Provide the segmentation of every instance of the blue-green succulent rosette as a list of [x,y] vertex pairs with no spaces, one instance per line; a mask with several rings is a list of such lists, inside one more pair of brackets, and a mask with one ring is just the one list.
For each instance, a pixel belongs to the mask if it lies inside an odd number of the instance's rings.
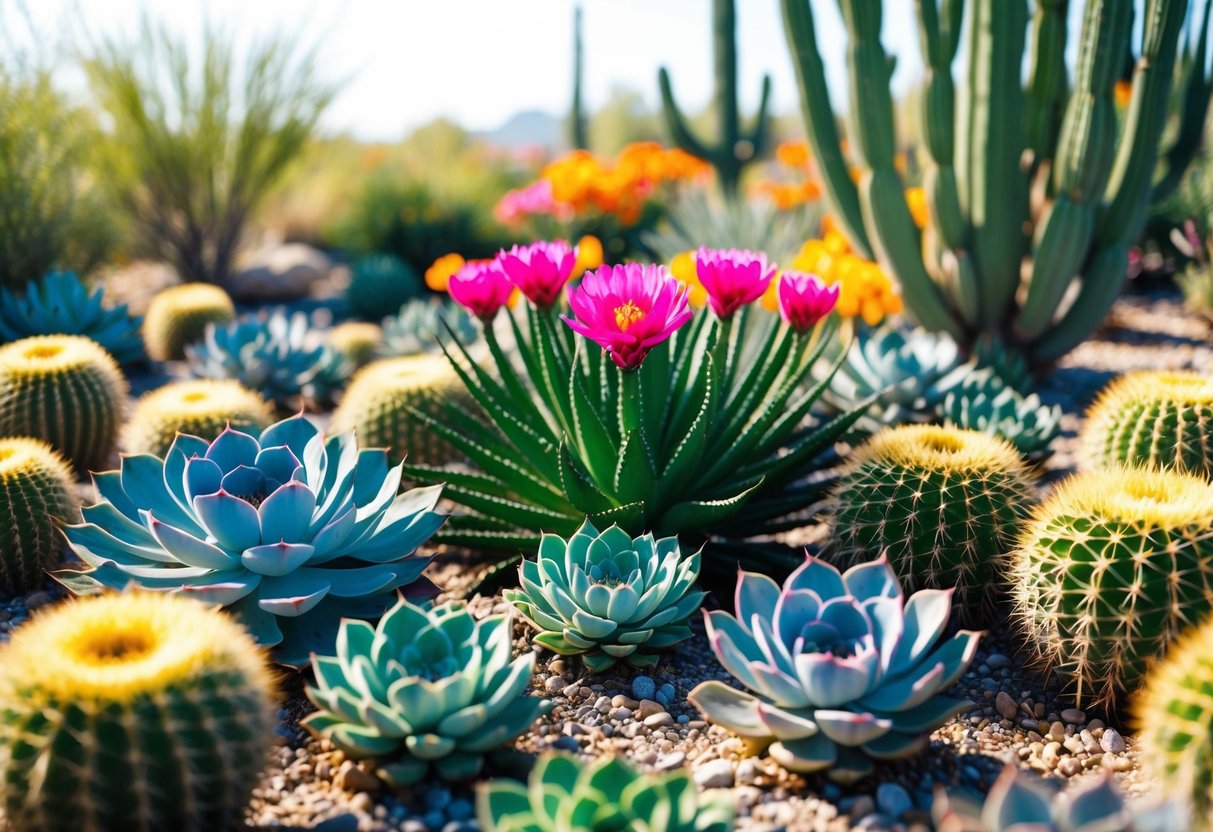
[[688,698],[709,720],[727,728],[759,747],[768,746],[770,756],[785,768],[804,773],[828,770],[830,778],[850,783],[872,772],[874,759],[895,759],[914,755],[926,746],[930,732],[973,704],[943,693],[963,675],[975,653],[981,633],[963,630],[943,640],[952,608],[951,590],[921,590],[905,600],[899,581],[885,558],[857,565],[844,573],[811,556],[781,586],[765,575],[741,571],[736,591],[735,616],[718,610],[705,613],[708,638],[718,660],[749,692],[713,680],[699,685]]
[[268,427],[258,437],[228,428],[211,443],[191,435],[179,435],[163,460],[150,454],[123,456],[119,470],[94,475],[100,502],[82,510],[84,523],[65,527],[66,538],[87,569],[55,576],[76,594],[135,585],[142,589],[179,592],[230,609],[262,644],[276,647],[275,658],[286,665],[303,666],[312,650],[330,648],[341,617],[374,618],[392,606],[398,590],[422,592],[433,587],[420,576],[430,559],[416,553],[447,518],[434,510],[442,488],[434,487],[399,493],[401,467],[390,467],[384,449],[359,449],[352,433],[326,437],[308,419],[298,415]]

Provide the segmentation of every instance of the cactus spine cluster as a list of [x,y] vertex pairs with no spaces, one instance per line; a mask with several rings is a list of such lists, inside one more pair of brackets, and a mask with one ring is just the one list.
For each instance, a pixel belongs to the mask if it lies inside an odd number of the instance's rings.
[[979,620],[997,598],[1001,581],[998,559],[1012,549],[1032,499],[1030,472],[1015,449],[1003,440],[980,432],[929,425],[907,425],[883,430],[858,449],[833,494],[831,555],[846,566],[867,561],[884,553],[901,580],[910,590],[956,588],[956,602],[963,619]]
[[713,0],[714,111],[718,122],[719,137],[716,145],[709,145],[694,134],[685,115],[676,104],[667,68],[659,69],[658,81],[667,128],[675,144],[686,152],[709,161],[715,168],[722,191],[730,197],[736,194],[743,168],[761,153],[766,143],[769,116],[768,110],[771,86],[770,76],[764,76],[759,106],[752,130],[742,132],[737,91],[736,15],[735,0]]
[[1150,662],[1164,653],[1177,634],[1205,616],[1213,605],[1213,485],[1197,477],[1166,470],[1115,467],[1074,476],[1057,488],[1028,521],[1010,561],[1016,614],[1040,663],[1055,669],[1073,685],[1080,701],[1113,708],[1142,678]]
[[178,433],[197,436],[209,442],[213,440],[228,426],[236,430],[258,433],[275,421],[274,408],[260,395],[231,380],[189,380],[171,383],[146,394],[137,403],[123,435],[123,448],[130,453],[148,453],[162,458],[166,456]]
[[1213,476],[1213,378],[1192,371],[1144,371],[1126,374],[1109,384],[1089,411],[1081,433],[1082,457],[1088,467],[1099,467],[1118,464],[1172,468],[1209,479]]
[[231,828],[247,802],[272,736],[274,683],[263,656],[246,633],[229,618],[189,599],[171,594],[119,594],[71,602],[33,620],[0,649],[0,801],[12,829],[24,832],[136,830],[211,830]]
[[[845,157],[819,51],[814,13],[809,0],[781,0],[810,143],[834,214],[858,253],[876,257],[901,285],[907,310],[926,328],[947,332],[969,347],[986,332],[1039,366],[1076,347],[1106,315],[1125,277],[1128,251],[1144,221],[1167,114],[1187,4],[1184,0],[1145,0],[1141,51],[1132,75],[1131,101],[1120,127],[1113,94],[1123,56],[1129,52],[1134,4],[1117,0],[1086,2],[1073,87],[1067,92],[1066,2],[1036,1],[1030,41],[1028,0],[949,0],[915,3],[926,72],[919,122],[927,158],[924,185],[929,217],[921,233],[911,217],[895,165],[895,131],[889,82],[892,62],[881,43],[882,0],[839,0],[848,37],[850,159]],[[1183,170],[1198,140],[1182,132],[1166,152],[1167,166]],[[958,90],[951,77],[968,5],[967,80]],[[1199,93],[1207,78],[1202,44],[1183,84]],[[1209,103],[1197,94],[1184,99],[1184,121],[1203,114]],[[1026,48],[1030,58],[1026,86],[1020,81]],[[1063,303],[1076,283],[1081,287],[1070,303]],[[859,168],[858,183],[851,178],[852,162]]]
[[445,356],[430,353],[376,361],[364,368],[355,376],[333,418],[333,431],[338,432],[355,431],[363,447],[381,447],[389,449],[391,458],[397,462],[406,456],[411,464],[441,465],[459,458],[459,452],[416,416],[417,411],[441,421],[447,401],[468,401],[466,390]]
[[56,520],[70,520],[75,505],[70,468],[58,453],[41,440],[19,437],[0,439],[0,592],[23,593],[42,585],[45,570],[56,565],[62,544]]
[[103,467],[116,445],[119,424],[127,393],[126,381],[113,357],[93,341],[81,336],[49,335],[23,339],[0,348],[0,436],[28,436],[45,440],[71,463],[78,474]]
[[152,299],[144,319],[143,330],[145,349],[151,358],[158,361],[181,360],[185,358],[185,346],[201,339],[210,323],[221,325],[234,320],[236,312],[233,302],[224,291],[215,285],[204,283],[188,283],[166,289]]

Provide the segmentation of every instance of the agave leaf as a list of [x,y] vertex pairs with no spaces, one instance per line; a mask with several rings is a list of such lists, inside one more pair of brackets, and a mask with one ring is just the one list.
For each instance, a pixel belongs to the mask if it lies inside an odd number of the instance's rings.
[[595,409],[580,379],[575,375],[570,375],[568,394],[572,418],[572,434],[565,440],[575,442],[580,451],[580,459],[599,491],[608,490],[612,482],[618,450],[607,428],[607,423]]
[[621,503],[644,502],[651,499],[655,484],[656,474],[653,469],[641,435],[635,431],[627,433],[620,448],[613,480],[614,493]]
[[521,528],[551,528],[554,522],[564,522],[579,519],[570,513],[543,508],[513,499],[499,497],[461,486],[448,486],[446,492],[448,496],[476,511],[503,519]]
[[716,389],[712,382],[710,373],[704,373],[703,378],[704,387],[700,409],[675,446],[655,490],[659,498],[681,493],[703,458],[709,431],[715,425],[716,409]]
[[582,514],[588,515],[607,510],[613,507],[612,501],[593,484],[587,475],[582,472],[570,453],[566,442],[562,442],[559,447],[560,475],[561,488],[568,502]]

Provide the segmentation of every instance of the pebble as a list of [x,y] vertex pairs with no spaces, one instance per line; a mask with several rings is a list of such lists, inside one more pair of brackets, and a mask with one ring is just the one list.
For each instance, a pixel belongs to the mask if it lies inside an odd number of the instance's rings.
[[636,677],[632,683],[632,693],[637,699],[644,700],[652,700],[655,698],[657,687],[653,679],[647,676],[642,675]]
[[732,761],[723,759],[716,759],[705,763],[695,768],[693,774],[694,781],[700,788],[727,788],[733,786],[735,778],[735,771]]
[[905,788],[896,783],[887,782],[879,785],[876,792],[876,805],[882,813],[894,819],[898,819],[907,811],[913,807],[913,802]]
[[1115,729],[1110,727],[1105,729],[1099,741],[1102,749],[1107,752],[1115,754],[1123,753],[1126,749],[1126,744],[1121,734]]
[[1084,723],[1086,719],[1085,712],[1071,708],[1062,711],[1060,715],[1063,722],[1073,725],[1078,725]]
[[849,810],[849,816],[852,822],[857,822],[876,811],[876,804],[873,798],[868,795],[861,795],[856,797]]
[[637,709],[641,719],[644,720],[653,715],[665,712],[665,708],[659,703],[650,699],[643,699],[639,704]]
[[545,683],[545,690],[549,693],[556,693],[561,691],[566,687],[567,683],[564,679],[558,676],[550,676]]
[[334,780],[334,784],[339,788],[351,792],[369,792],[378,791],[382,785],[381,781],[374,775],[357,766],[353,761],[347,759],[340,767]]
[[685,761],[686,757],[685,753],[681,751],[676,751],[670,753],[662,754],[657,757],[655,764],[655,768],[660,771],[667,771],[675,769],[682,766]]
[[739,762],[735,774],[735,779],[738,786],[750,786],[755,784],[758,780],[762,772],[754,758],[745,758]]
[[612,706],[618,708],[622,707],[634,710],[639,707],[639,701],[626,696],[622,694],[617,694],[611,700]]
[[1011,659],[1000,653],[992,653],[987,658],[986,663],[990,668],[996,670],[1011,666]]
[[674,725],[674,718],[667,712],[662,712],[653,714],[647,717],[643,721],[644,725],[651,728],[656,728]]
[[1000,691],[995,700],[995,709],[999,715],[1008,720],[1014,719],[1018,712],[1018,705],[1013,698],[1006,691]]

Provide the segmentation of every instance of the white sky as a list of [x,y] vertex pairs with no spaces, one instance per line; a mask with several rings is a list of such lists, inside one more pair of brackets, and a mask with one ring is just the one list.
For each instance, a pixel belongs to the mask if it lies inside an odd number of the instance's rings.
[[[349,78],[325,119],[325,128],[370,140],[394,140],[419,124],[444,115],[472,129],[491,129],[521,110],[537,109],[559,114],[567,112],[571,91],[573,0],[0,0],[0,8],[11,22],[13,9],[22,2],[44,39],[71,31],[103,34],[135,29],[144,8],[179,32],[197,33],[206,19],[247,35],[286,30],[322,42],[320,70],[330,78]],[[615,84],[637,89],[655,106],[657,67],[669,65],[678,102],[693,112],[703,108],[711,93],[711,0],[584,0],[585,92],[589,108],[603,104]],[[792,112],[798,105],[792,68],[783,34],[779,0],[738,0],[740,91],[746,113],[756,107],[762,73],[772,74],[775,112]],[[886,3],[885,40],[900,55],[894,86],[905,88],[920,72],[912,0]],[[834,0],[812,0],[819,13],[820,40],[828,66],[837,71],[835,90],[844,80],[843,32]],[[68,68],[62,74],[68,87],[81,83]]]

